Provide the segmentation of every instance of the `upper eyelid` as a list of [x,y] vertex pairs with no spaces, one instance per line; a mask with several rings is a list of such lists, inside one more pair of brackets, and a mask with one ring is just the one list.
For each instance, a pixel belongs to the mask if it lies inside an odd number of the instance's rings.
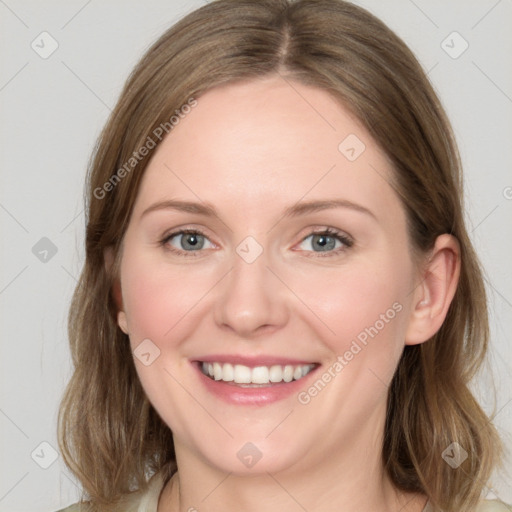
[[[310,228],[307,234],[303,236],[301,240],[303,240],[308,237],[317,234],[323,234],[327,232],[335,236],[343,236],[347,238],[352,239],[353,237],[345,231],[330,227],[322,226],[324,227],[316,227]],[[168,238],[179,235],[179,234],[196,233],[209,238],[208,234],[200,228],[195,228],[182,227],[175,230],[171,230],[163,235],[162,238]]]

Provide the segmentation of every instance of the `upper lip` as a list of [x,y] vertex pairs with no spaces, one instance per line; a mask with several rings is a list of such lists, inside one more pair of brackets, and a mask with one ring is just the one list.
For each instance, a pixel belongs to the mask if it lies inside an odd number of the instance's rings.
[[262,355],[258,356],[247,356],[219,354],[207,355],[201,357],[193,358],[196,362],[240,364],[249,367],[268,366],[279,365],[284,366],[289,365],[296,366],[300,365],[317,364],[317,363],[311,360],[298,359],[275,356],[266,356]]

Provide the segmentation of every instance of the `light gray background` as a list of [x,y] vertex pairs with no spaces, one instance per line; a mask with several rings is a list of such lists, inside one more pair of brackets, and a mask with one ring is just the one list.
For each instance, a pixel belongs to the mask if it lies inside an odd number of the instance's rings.
[[[78,485],[65,468],[60,455],[46,470],[39,466],[51,463],[52,449],[39,443],[47,442],[57,451],[56,420],[58,403],[71,371],[66,328],[67,308],[83,261],[84,219],[82,197],[85,168],[95,140],[119,94],[124,80],[144,50],[178,18],[205,3],[200,0],[107,1],[65,0],[45,2],[14,0],[0,0],[0,161],[1,177],[0,200],[1,245],[0,296],[2,340],[0,366],[0,426],[2,450],[0,460],[0,511],[52,511],[79,499]],[[472,237],[486,269],[491,311],[492,349],[490,360],[497,387],[496,422],[510,450],[512,446],[512,354],[510,330],[512,326],[512,279],[510,257],[512,246],[512,64],[512,0],[447,1],[443,0],[366,0],[357,2],[379,16],[405,40],[423,63],[451,118],[460,147],[466,174],[467,217]],[[512,504],[511,457],[497,476],[490,491]],[[44,30],[50,33],[60,46],[47,60],[40,57],[30,46]],[[49,238],[59,251],[44,263],[32,251],[32,247],[43,237]],[[492,407],[488,373],[479,379],[478,394],[487,411]],[[456,30],[470,45],[457,59],[452,56],[462,48],[463,41],[449,34]]]

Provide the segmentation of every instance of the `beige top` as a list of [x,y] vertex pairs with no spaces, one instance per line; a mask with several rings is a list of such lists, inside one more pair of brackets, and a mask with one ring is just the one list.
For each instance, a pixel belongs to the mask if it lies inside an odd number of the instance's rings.
[[[145,493],[134,493],[128,497],[128,501],[111,512],[157,512],[159,497],[165,483],[164,475],[160,472],[153,475],[149,482],[149,487]],[[479,505],[475,512],[511,512],[512,508],[501,502],[494,500],[484,500]],[[76,503],[64,509],[57,512],[87,512],[87,504]],[[433,510],[428,502],[422,512],[430,512]]]

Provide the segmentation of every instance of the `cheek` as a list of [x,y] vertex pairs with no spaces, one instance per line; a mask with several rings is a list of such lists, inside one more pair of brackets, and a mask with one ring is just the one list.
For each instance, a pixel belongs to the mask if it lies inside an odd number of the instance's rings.
[[307,279],[295,279],[294,287],[298,296],[303,297],[306,307],[315,314],[319,336],[335,357],[346,355],[346,359],[351,361],[356,359],[362,364],[373,364],[386,368],[395,364],[402,350],[407,320],[405,301],[410,290],[409,263],[405,258],[399,264],[393,257],[383,255],[379,258],[370,259],[337,269],[324,269],[310,273]]
[[132,345],[136,345],[143,339],[149,338],[156,344],[161,346],[165,340],[172,341],[174,333],[185,325],[187,316],[192,312],[195,306],[208,288],[208,276],[203,273],[189,272],[182,267],[158,264],[141,254],[134,252],[123,261],[121,275],[123,302],[127,318]]
[[[122,261],[121,270],[121,282],[124,308],[127,317],[130,343],[134,355],[136,370],[146,395],[156,409],[172,429],[186,438],[185,425],[193,407],[190,403],[190,399],[178,382],[183,381],[181,376],[177,380],[172,377],[186,375],[186,362],[180,355],[180,344],[192,331],[198,320],[194,316],[198,302],[208,289],[208,277],[203,273],[186,271],[181,267],[168,265],[157,262],[142,251],[133,248]],[[151,359],[147,365],[142,358],[136,359],[145,352],[149,352]]]
[[341,432],[345,429],[364,424],[369,414],[384,404],[389,386],[403,350],[408,311],[405,299],[410,291],[405,267],[386,265],[382,262],[372,266],[368,262],[360,267],[355,264],[345,271],[333,272],[309,280],[297,294],[308,298],[307,306],[323,321],[318,323],[317,335],[323,345],[329,349],[330,356],[318,378],[309,388],[304,388],[298,398],[300,404],[312,404],[318,416],[324,415],[330,418],[330,425]]

